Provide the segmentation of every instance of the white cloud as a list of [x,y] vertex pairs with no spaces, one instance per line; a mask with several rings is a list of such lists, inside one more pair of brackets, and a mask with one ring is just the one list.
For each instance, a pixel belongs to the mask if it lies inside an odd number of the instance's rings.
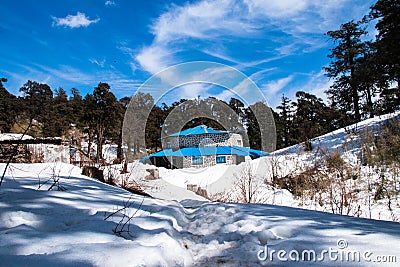
[[202,52],[211,56],[215,58],[217,58],[237,64],[242,64],[242,62],[240,62],[236,59],[227,55],[226,56],[226,51],[223,51],[221,48],[217,49],[214,47],[211,49],[207,47],[203,50],[202,51]]
[[259,16],[267,16],[271,18],[284,18],[293,16],[298,14],[306,9],[309,5],[308,1],[304,0],[282,0],[276,1],[254,0],[244,0],[244,3],[248,6],[250,14],[254,17]]
[[[307,92],[316,96],[321,99],[327,104],[329,104],[325,91],[329,89],[333,82],[326,77],[324,71],[321,71],[317,73],[299,73],[295,75],[300,76],[306,76],[306,80],[300,84],[296,81],[293,80],[293,84],[290,83],[285,86],[284,95],[293,101],[296,101],[296,92],[301,91]],[[275,94],[267,95],[265,96],[269,99],[268,103],[272,106],[271,107],[275,108],[281,104],[281,99],[282,93],[278,93],[281,91],[277,91]]]
[[113,6],[117,4],[113,1],[107,0],[105,3],[106,6]]
[[[151,26],[154,39],[151,45],[142,49],[136,57],[137,62],[145,70],[153,74],[167,64],[177,63],[172,50],[178,47],[186,47],[190,41],[197,40],[205,42],[202,47],[200,42],[196,44],[199,50],[213,56],[236,63],[240,61],[223,53],[225,46],[221,45],[219,51],[207,45],[211,41],[216,44],[223,43],[224,38],[231,41],[235,38],[239,41],[244,38],[248,40],[266,37],[269,31],[284,31],[287,35],[278,40],[274,40],[277,44],[281,43],[283,48],[275,50],[275,54],[271,54],[270,58],[289,55],[301,51],[309,51],[321,47],[322,33],[342,18],[336,13],[343,12],[346,3],[350,3],[350,0],[338,0],[321,3],[309,0],[285,0],[275,1],[253,0],[221,0],[217,1],[203,0],[198,2],[186,4],[182,6],[173,5],[156,19]],[[318,33],[318,35],[309,35],[309,33]],[[161,55],[156,54],[161,51]],[[265,62],[260,60],[260,64]]]
[[93,76],[84,73],[77,69],[67,65],[61,65],[58,69],[52,68],[42,65],[35,65],[38,67],[44,71],[44,72],[49,74],[53,76],[67,81],[85,84],[91,84],[93,81]]
[[72,28],[87,27],[91,24],[96,23],[101,20],[99,18],[92,20],[90,20],[84,13],[78,12],[77,11],[77,15],[68,15],[64,18],[62,18],[52,17],[53,21],[53,26],[63,26]]
[[320,72],[316,74],[312,74],[310,78],[306,84],[300,88],[299,89],[299,90],[311,93],[322,99],[326,103],[328,102],[327,95],[324,93],[331,87],[329,86],[333,85],[333,80],[331,80],[326,76],[324,71],[320,71]]
[[213,40],[222,34],[236,36],[249,36],[255,32],[251,25],[241,18],[242,9],[235,9],[235,5],[233,5],[233,0],[222,0],[218,1],[201,1],[194,4],[187,4],[181,7],[175,6],[171,7],[168,12],[161,15],[153,24],[151,28],[154,35],[154,39],[151,45],[143,48],[135,58],[136,60],[143,69],[153,74],[162,69],[176,62],[173,55],[177,46],[181,43],[188,39],[209,40]]
[[[274,81],[266,81],[270,76],[261,74],[275,71],[273,63],[284,57],[302,53],[308,53],[327,45],[326,38],[323,34],[328,30],[334,29],[344,22],[368,11],[369,6],[373,0],[332,0],[328,1],[294,0],[267,1],[263,0],[200,0],[193,3],[188,2],[182,6],[172,5],[152,23],[150,27],[154,37],[149,45],[135,51],[128,50],[134,61],[133,66],[154,74],[168,67],[185,61],[185,52],[192,50],[197,50],[215,58],[220,61],[227,61],[241,70],[259,71],[251,76],[261,87],[270,104],[279,104],[280,99],[279,95],[283,92],[292,95],[302,87],[293,87],[294,74]],[[322,76],[310,80],[315,86],[308,84],[304,91],[314,93],[323,98],[322,90],[330,86]],[[181,78],[182,74],[165,72],[161,78],[166,81],[175,82]],[[249,84],[242,84],[236,88],[242,95],[248,93]],[[231,91],[223,91],[218,96],[225,99],[233,95]],[[250,59],[246,57],[245,49],[253,49]],[[253,42],[258,43],[266,42],[266,46],[252,47]]]
[[172,62],[172,53],[169,49],[162,45],[155,45],[143,48],[139,54],[135,58],[138,63],[147,71],[154,74],[168,67]]
[[262,90],[268,95],[275,95],[286,86],[293,80],[293,75],[290,75],[290,76],[276,80],[277,81],[272,81],[262,86]]
[[106,60],[104,59],[99,61],[93,58],[89,59],[90,62],[97,65],[102,68],[104,67]]
[[220,35],[222,30],[225,34],[232,34],[236,36],[247,36],[252,30],[249,23],[242,19],[242,9],[236,9],[232,0],[221,0],[219,1],[201,1],[194,4],[188,4],[184,6],[170,9],[169,12],[162,14],[155,22],[152,27],[156,42],[168,42],[182,38],[191,38],[210,39]]
[[181,97],[185,99],[192,99],[203,95],[207,90],[207,86],[206,84],[198,83],[192,83],[190,84],[189,84],[181,86]]

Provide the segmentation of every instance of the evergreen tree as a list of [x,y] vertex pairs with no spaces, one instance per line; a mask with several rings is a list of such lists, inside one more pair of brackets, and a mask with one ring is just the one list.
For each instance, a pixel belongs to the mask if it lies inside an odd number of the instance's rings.
[[70,112],[69,115],[69,121],[71,121],[71,123],[76,124],[78,127],[83,128],[83,125],[81,124],[83,115],[85,109],[84,106],[84,102],[82,97],[80,93],[77,88],[72,88],[71,91],[72,96],[69,99]]
[[238,116],[239,117],[239,121],[237,121],[241,124],[243,124],[244,117],[245,117],[244,111],[244,107],[245,107],[244,103],[240,101],[241,100],[235,98],[231,98],[228,104],[231,109],[233,109]]
[[95,87],[93,94],[95,105],[94,115],[95,129],[96,140],[97,150],[97,161],[100,162],[103,158],[102,154],[103,146],[107,137],[111,137],[115,133],[115,129],[118,128],[118,113],[117,106],[119,105],[116,98],[112,92],[110,92],[110,86],[106,83],[102,83],[100,82],[97,87]]
[[360,102],[360,86],[361,82],[356,74],[357,69],[360,61],[366,50],[366,43],[361,41],[361,37],[366,34],[364,22],[356,22],[352,21],[341,25],[339,30],[327,32],[327,35],[331,37],[337,45],[337,46],[332,49],[329,57],[334,60],[325,69],[327,76],[334,79],[334,83],[326,93],[328,94],[334,108],[340,109],[346,112],[352,112],[353,118],[356,122],[361,121]]
[[280,110],[278,117],[277,115],[277,117],[276,122],[277,120],[277,132],[278,136],[277,141],[277,146],[278,148],[287,147],[293,144],[291,140],[291,131],[293,120],[293,115],[294,109],[290,99],[283,94],[281,100],[281,105],[276,108]]
[[[41,124],[44,122],[50,111],[50,107],[53,97],[53,93],[51,89],[47,84],[43,84],[33,81],[28,80],[20,89],[24,96],[23,100],[25,109],[24,113],[28,121],[28,125],[23,128],[31,128],[35,121]],[[32,131],[27,134],[37,135],[39,134]]]
[[377,19],[376,28],[378,32],[376,43],[377,43],[377,54],[385,68],[385,73],[388,77],[389,81],[397,82],[397,87],[400,91],[400,86],[399,82],[400,78],[400,6],[400,0],[378,0],[375,5],[371,7],[370,15],[373,19]]
[[103,159],[102,151],[104,144],[107,138],[114,138],[116,141],[116,137],[119,133],[119,110],[118,106],[120,105],[112,92],[110,92],[110,86],[106,83],[100,82],[97,87],[94,88],[93,94],[87,94],[83,102],[84,108],[81,120],[84,125],[84,131],[88,136],[88,153],[90,157],[91,144],[96,141],[97,150],[96,155],[96,161],[100,163]]
[[384,81],[388,84],[397,83],[397,87],[389,88],[385,87],[381,94],[380,107],[382,113],[392,112],[400,109],[400,44],[400,0],[379,0],[371,7],[370,18],[377,20],[376,27],[378,33],[375,44],[376,52],[375,64],[381,67],[374,73],[379,75],[380,80]]
[[161,146],[161,133],[162,125],[164,120],[164,116],[162,108],[158,106],[154,106],[151,111],[147,120],[146,125],[146,147],[151,150],[156,151],[158,151]]
[[54,137],[55,136],[59,137],[65,134],[69,127],[70,123],[70,109],[68,99],[66,92],[63,88],[58,88],[60,89],[55,90],[55,96],[50,103],[49,109],[49,113],[43,118],[43,136],[49,137],[50,136]]
[[80,118],[80,122],[83,128],[83,133],[87,134],[88,144],[88,149],[87,154],[90,159],[92,157],[91,152],[91,148],[94,141],[95,134],[96,120],[96,102],[93,95],[91,94],[87,94],[83,100],[82,102],[83,104],[83,108],[82,117]]
[[123,152],[123,123],[125,115],[125,113],[130,102],[130,97],[123,97],[117,102],[119,103],[117,111],[118,111],[118,115],[119,119],[117,128],[119,132],[118,135],[118,139],[117,143],[118,147],[117,150],[117,159],[118,163],[120,163],[124,157]]
[[8,92],[3,85],[4,82],[8,82],[6,78],[0,78],[0,132],[10,132],[11,129],[16,119],[16,114],[14,106],[15,105],[16,97]]
[[340,113],[326,106],[321,98],[319,98],[314,95],[302,91],[296,92],[297,102],[293,103],[293,105],[296,109],[293,121],[292,134],[291,136],[294,143],[301,143],[334,130],[338,128],[340,124]]
[[129,162],[135,158],[140,158],[140,151],[146,148],[146,123],[149,115],[154,105],[154,98],[149,94],[145,94],[140,92],[133,96],[127,109],[123,126],[124,142],[128,147],[127,160]]

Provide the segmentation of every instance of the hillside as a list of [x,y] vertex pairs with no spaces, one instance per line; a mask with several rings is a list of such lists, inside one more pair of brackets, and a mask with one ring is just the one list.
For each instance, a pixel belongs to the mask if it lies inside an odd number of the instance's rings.
[[[231,266],[282,265],[297,266],[309,266],[315,258],[315,265],[337,266],[339,261],[343,266],[374,266],[383,262],[388,266],[399,259],[400,227],[399,223],[363,219],[279,206],[252,204],[205,203],[193,200],[171,201],[150,198],[133,195],[121,189],[107,185],[81,175],[79,168],[65,164],[13,164],[7,173],[7,177],[0,190],[0,266]],[[279,258],[276,252],[282,249]],[[0,170],[5,167],[1,163]],[[268,256],[265,260],[265,250]]]
[[110,171],[112,176],[118,180],[133,180],[141,185],[149,194],[166,199],[181,200],[182,194],[188,187],[193,186],[206,190],[210,199],[226,202],[244,202],[270,204],[288,206],[381,220],[398,221],[400,217],[400,203],[398,194],[400,166],[397,162],[387,165],[368,165],[362,152],[367,148],[374,148],[375,143],[366,143],[371,136],[375,139],[380,138],[383,134],[382,126],[393,120],[398,123],[398,113],[369,119],[359,123],[310,140],[312,150],[307,152],[303,143],[277,151],[269,156],[246,162],[239,165],[219,165],[204,169],[178,169],[172,170],[159,168],[160,179],[149,181],[142,178],[146,176],[146,169],[156,168],[154,166],[135,163],[129,167],[134,170],[124,177],[119,174],[120,167],[116,166],[110,167],[106,172]]

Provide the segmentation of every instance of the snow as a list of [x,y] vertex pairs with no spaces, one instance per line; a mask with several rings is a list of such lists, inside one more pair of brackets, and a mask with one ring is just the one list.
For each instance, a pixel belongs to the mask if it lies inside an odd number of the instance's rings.
[[[344,128],[339,129],[311,140],[313,147],[319,147],[322,149],[337,149],[342,150],[342,146],[344,143],[355,142],[359,139],[355,133],[364,132],[367,128],[371,129],[375,129],[378,127],[383,125],[388,119],[394,118],[400,116],[400,112],[395,112],[397,113],[393,113],[374,117],[349,126]],[[291,153],[295,153],[301,150],[301,145],[295,145],[278,151],[274,154],[281,155]],[[354,152],[359,150],[357,144],[358,143],[354,143],[352,149],[349,149]]]
[[33,155],[41,160],[41,162],[49,163],[56,162],[60,162],[69,163],[70,161],[70,150],[69,146],[60,145],[48,144],[30,144],[29,143],[28,148]]
[[[354,171],[359,179],[346,181],[346,186],[358,192],[355,196],[352,206],[348,206],[348,210],[341,212],[352,216],[383,220],[400,221],[400,199],[396,197],[390,200],[390,204],[386,198],[373,202],[374,192],[368,192],[366,188],[379,181],[379,176],[367,166],[361,166],[359,157],[360,149],[360,133],[367,130],[375,130],[387,120],[394,117],[398,117],[400,113],[395,113],[369,119],[311,140],[313,148],[312,152],[305,151],[301,144],[277,151],[269,156],[246,162],[239,165],[218,165],[207,168],[189,168],[172,170],[163,168],[158,168],[161,179],[149,181],[142,179],[146,174],[146,169],[157,167],[153,166],[134,163],[135,169],[141,174],[123,178],[135,180],[151,195],[165,199],[181,201],[183,193],[184,198],[194,198],[194,194],[186,194],[188,186],[196,186],[206,190],[210,199],[228,202],[245,202],[240,194],[240,180],[248,172],[252,173],[253,179],[254,196],[251,202],[302,208],[327,212],[332,212],[332,207],[328,206],[329,199],[325,194],[321,200],[302,198],[295,196],[287,190],[273,185],[273,177],[284,177],[297,174],[312,166],[326,153],[338,152]],[[394,175],[387,173],[388,178]],[[399,181],[395,182],[399,188]],[[325,203],[322,206],[319,202]]]
[[149,165],[144,165],[138,162],[134,162],[128,166],[128,174],[120,174],[123,167],[121,164],[108,166],[104,168],[103,173],[106,180],[113,180],[113,182],[121,186],[124,184],[129,185],[137,185],[141,187],[145,192],[154,197],[162,199],[173,200],[177,201],[188,200],[192,200],[199,201],[203,202],[208,200],[198,195],[193,192],[181,187],[177,186],[162,179],[154,180],[146,180],[145,176],[149,174],[146,170],[156,168],[155,166]]
[[[364,219],[293,208],[269,205],[251,204],[215,203],[189,199],[178,201],[164,200],[134,195],[120,188],[108,185],[82,175],[79,168],[63,163],[46,164],[12,164],[0,189],[0,266],[260,266],[305,266],[322,264],[319,259],[309,262],[295,259],[296,252],[313,251],[320,257],[323,250],[337,251],[332,260],[324,253],[323,264],[329,266],[378,266],[373,260],[400,260],[400,223]],[[361,255],[360,261],[348,260],[343,256],[353,252]],[[65,191],[48,190],[56,179]],[[280,261],[277,254],[279,250],[287,251],[286,256]],[[273,257],[264,260],[265,252]],[[113,230],[126,230],[117,235]],[[0,171],[4,170],[5,164],[0,164]],[[397,266],[386,262],[383,266]],[[125,227],[118,222],[126,223]]]
[[[385,199],[370,203],[371,194],[365,189],[380,178],[369,166],[360,166],[358,180],[345,181],[360,190],[354,204],[358,213],[349,213],[360,218],[326,213],[331,211],[314,200],[296,197],[287,190],[278,188],[271,183],[273,176],[282,177],[300,172],[315,163],[320,155],[304,151],[300,144],[276,152],[270,156],[231,166],[221,165],[200,169],[191,168],[171,170],[158,167],[160,179],[148,180],[146,176],[157,167],[136,162],[128,164],[128,173],[121,174],[122,165],[104,166],[104,176],[120,185],[138,185],[155,198],[134,195],[118,187],[108,185],[82,175],[80,168],[62,162],[34,164],[11,164],[0,188],[0,266],[217,266],[326,266],[397,266],[400,259],[400,204],[397,197],[392,199],[390,211]],[[313,147],[323,151],[337,151],[350,166],[359,165],[360,138],[356,133],[375,128],[400,113],[370,119],[311,140]],[[240,201],[240,178],[250,174],[254,179],[251,184],[256,189],[252,201],[265,204],[250,204],[228,203],[233,201]],[[207,190],[209,198],[223,200],[227,203],[212,202],[186,189],[191,185]],[[105,145],[105,157],[110,160],[115,156],[115,145]],[[311,259],[302,257],[315,253],[315,257]],[[5,164],[0,164],[0,173],[4,171]],[[389,178],[393,174],[385,173]]]
[[33,139],[33,137],[28,135],[19,134],[7,133],[0,133],[0,141],[15,140],[21,140],[21,137],[23,141],[24,140]]

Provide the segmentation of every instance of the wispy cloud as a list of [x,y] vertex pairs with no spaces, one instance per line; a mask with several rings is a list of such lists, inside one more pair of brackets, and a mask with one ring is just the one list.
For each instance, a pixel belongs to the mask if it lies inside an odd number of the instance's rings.
[[264,85],[262,87],[263,92],[267,94],[268,95],[275,95],[280,91],[292,81],[294,76],[292,75],[290,75],[290,76],[273,81],[271,81]]
[[142,68],[150,73],[154,74],[164,69],[173,64],[173,58],[172,54],[173,54],[172,50],[167,47],[163,45],[158,44],[147,47],[143,48],[140,52],[135,58]]
[[227,35],[231,34],[235,36],[248,36],[253,30],[252,25],[243,20],[243,12],[241,8],[235,8],[232,0],[221,0],[219,1],[202,1],[192,4],[186,4],[185,6],[172,8],[167,12],[161,15],[155,22],[152,27],[152,32],[154,33],[156,42],[168,42],[182,38],[209,39],[220,36],[222,31]]
[[90,58],[89,61],[94,64],[95,64],[100,67],[103,68],[105,64],[106,60],[105,59],[101,60],[93,59],[95,58]]
[[[295,88],[298,82],[294,80],[296,75],[274,67],[274,61],[278,61],[284,58],[313,52],[328,45],[324,33],[337,27],[349,18],[356,18],[360,14],[366,14],[370,5],[362,0],[336,0],[332,1],[292,0],[271,1],[259,0],[201,0],[193,3],[188,2],[182,6],[172,5],[149,26],[155,38],[146,46],[133,52],[134,66],[150,73],[154,74],[172,65],[185,62],[185,51],[196,50],[213,58],[219,62],[227,62],[233,66],[247,73],[253,73],[250,78],[255,81],[273,104],[279,104],[280,94],[284,91],[292,95],[302,86]],[[323,76],[307,79],[316,84],[314,88],[308,82],[309,90],[316,93],[321,97],[321,91],[328,86]],[[220,92],[219,97],[225,98],[233,96],[232,92]],[[239,88],[242,93],[249,86],[245,84]],[[245,49],[254,49],[250,52]],[[251,53],[251,57],[245,56]]]
[[117,4],[113,1],[107,0],[106,2],[105,0],[105,5],[108,6],[113,6]]
[[52,16],[53,22],[52,26],[61,26],[73,28],[86,27],[87,27],[91,24],[96,23],[101,20],[99,18],[92,20],[91,20],[83,13],[79,12],[78,11],[76,15],[68,15],[64,18],[59,18]]
[[[236,63],[241,60],[217,50],[210,49],[209,43],[222,43],[223,39],[231,40],[234,36],[239,44],[242,39],[259,41],[267,36],[268,40],[281,44],[281,48],[273,51],[266,60],[299,52],[309,52],[327,44],[320,41],[323,37],[322,33],[336,25],[340,25],[341,19],[340,12],[364,12],[356,10],[357,4],[348,5],[352,0],[338,0],[321,3],[317,1],[305,0],[287,0],[275,1],[253,0],[226,0],[212,1],[205,0],[186,4],[182,6],[172,6],[155,20],[151,26],[151,30],[154,35],[154,39],[150,45],[142,48],[135,58],[143,69],[153,74],[169,64],[174,63],[179,63],[179,59],[174,55],[176,50],[187,45],[189,41],[199,40],[196,44],[199,50],[213,56]],[[279,30],[286,34],[279,39],[273,41],[267,32]],[[315,23],[316,19],[320,22]]]
[[86,74],[81,71],[77,69],[67,65],[62,65],[58,67],[60,68],[52,68],[42,65],[35,65],[44,72],[49,74],[54,77],[57,77],[61,79],[66,81],[79,83],[88,85],[92,83],[93,79],[93,76]]
[[328,102],[327,95],[324,93],[331,87],[329,86],[333,85],[333,80],[331,80],[326,76],[324,71],[319,71],[321,72],[310,74],[309,77],[308,81],[306,84],[299,88],[299,90],[309,92],[324,100],[326,102]]
[[[294,74],[296,77],[305,76],[303,81],[302,78],[300,83],[298,80],[293,79],[284,86],[285,90],[279,90],[275,92],[275,94],[268,95],[267,93],[265,94],[271,107],[275,108],[281,104],[281,99],[282,93],[291,100],[296,102],[296,92],[301,91],[307,92],[311,94],[315,95],[323,100],[327,104],[329,104],[325,91],[332,85],[333,81],[329,80],[325,75],[324,70],[316,73],[298,73]],[[276,80],[276,84],[280,83]]]
[[248,6],[249,12],[252,17],[263,16],[267,16],[267,17],[280,19],[285,18],[292,17],[299,14],[300,12],[304,12],[309,5],[310,1],[304,0],[284,0],[276,1],[254,0],[244,0],[244,3]]
[[84,89],[83,93],[91,92],[92,89],[100,82],[105,82],[109,84],[117,97],[129,96],[134,94],[136,90],[140,87],[142,81],[133,79],[128,75],[126,75],[117,70],[109,69],[105,69],[95,72],[84,72],[68,65],[61,65],[54,67],[50,67],[35,63],[23,65],[19,64],[13,64],[16,68],[21,69],[23,74],[19,74],[7,71],[0,68],[0,72],[5,73],[9,79],[7,86],[12,89],[12,93],[19,95],[18,89],[29,80],[35,81],[48,84],[53,89],[60,87],[67,89],[74,87],[85,86],[78,89]]
[[141,67],[145,70],[153,74],[159,71],[173,63],[177,63],[174,57],[174,52],[179,51],[180,44],[185,45],[185,40],[213,40],[221,35],[222,31],[224,35],[240,36],[243,37],[252,35],[255,32],[251,25],[242,19],[242,9],[235,9],[232,4],[232,0],[222,0],[218,1],[202,1],[192,4],[187,4],[183,6],[172,6],[169,11],[161,15],[151,26],[151,30],[155,37],[151,45],[143,48],[135,58]]

